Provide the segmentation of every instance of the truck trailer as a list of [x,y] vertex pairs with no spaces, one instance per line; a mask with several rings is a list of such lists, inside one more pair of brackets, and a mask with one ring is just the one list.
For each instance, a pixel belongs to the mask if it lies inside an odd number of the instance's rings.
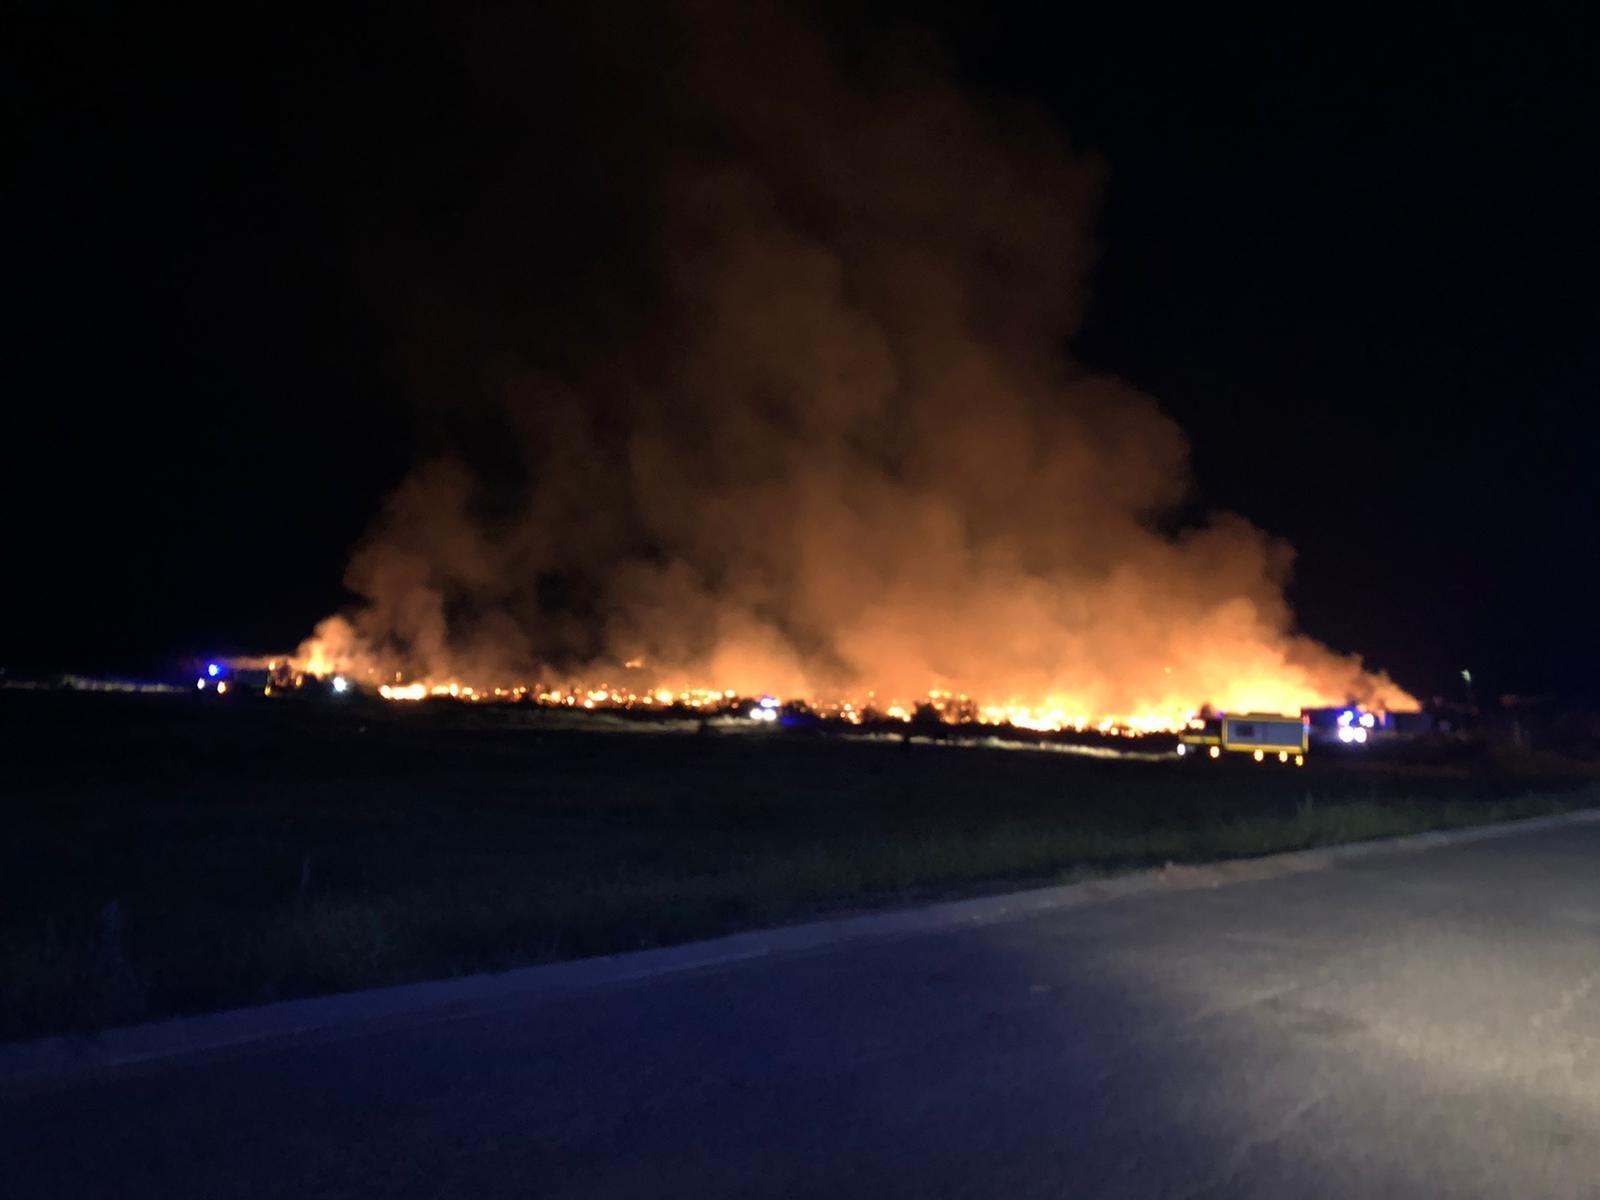
[[1274,714],[1245,713],[1241,714],[1219,714],[1208,719],[1194,719],[1180,736],[1176,751],[1180,758],[1202,761],[1221,759],[1224,754],[1249,754],[1255,762],[1274,762],[1303,766],[1309,743],[1309,723],[1305,717]]

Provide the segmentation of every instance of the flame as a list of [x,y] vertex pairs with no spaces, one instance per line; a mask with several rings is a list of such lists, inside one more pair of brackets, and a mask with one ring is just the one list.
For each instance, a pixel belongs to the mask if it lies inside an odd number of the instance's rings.
[[[1276,671],[1262,665],[1232,673],[1225,681],[1198,694],[1171,689],[1137,708],[1107,713],[1066,691],[989,696],[933,686],[918,694],[880,694],[875,688],[848,694],[710,685],[675,676],[645,680],[640,660],[628,660],[618,673],[631,679],[598,678],[561,683],[426,677],[406,679],[404,670],[363,651],[340,619],[334,618],[292,655],[270,660],[275,670],[299,680],[340,675],[350,679],[385,680],[367,687],[383,700],[401,703],[443,698],[472,703],[530,702],[542,707],[608,711],[643,710],[728,714],[749,706],[746,698],[761,697],[764,707],[791,706],[858,726],[871,720],[910,723],[918,719],[997,726],[1053,733],[1067,731],[1129,737],[1191,729],[1201,708],[1295,715],[1306,709],[1358,702],[1314,685],[1304,673],[1287,664]],[[1358,703],[1369,712],[1416,711],[1416,700],[1380,677],[1386,687]],[[748,680],[760,671],[734,669],[729,672]]]
[[[353,608],[322,623],[293,657],[293,669],[398,701],[526,702],[571,710],[733,711],[739,698],[774,695],[845,722],[938,720],[1114,734],[1176,729],[1203,707],[1281,713],[1354,701],[1371,710],[1416,707],[1389,679],[1297,632],[1287,596],[1293,549],[1235,514],[1198,512],[1186,436],[1152,397],[1080,363],[1070,351],[1088,297],[1102,169],[1043,123],[992,110],[932,67],[870,89],[788,5],[690,4],[679,34],[685,54],[632,59],[633,39],[607,47],[606,73],[645,71],[662,94],[693,96],[637,145],[618,132],[596,177],[644,183],[606,193],[640,238],[612,287],[573,289],[567,319],[608,333],[593,349],[506,310],[441,360],[440,377],[483,392],[508,440],[491,455],[449,438],[390,494],[344,573]],[[530,226],[511,243],[562,235]],[[613,306],[612,292],[654,300]]]

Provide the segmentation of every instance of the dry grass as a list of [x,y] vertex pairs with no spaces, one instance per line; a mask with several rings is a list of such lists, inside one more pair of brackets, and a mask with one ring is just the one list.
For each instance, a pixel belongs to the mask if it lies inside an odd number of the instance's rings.
[[11,780],[0,879],[0,1039],[87,1029],[222,1007],[657,945],[858,907],[1058,881],[1164,863],[1207,861],[1535,814],[1600,802],[1592,774],[1535,764],[1465,762],[1433,767],[1200,768],[987,749],[852,743],[790,735],[739,737],[571,732],[513,715],[462,723],[427,713],[253,711],[83,699],[39,706],[4,724]]

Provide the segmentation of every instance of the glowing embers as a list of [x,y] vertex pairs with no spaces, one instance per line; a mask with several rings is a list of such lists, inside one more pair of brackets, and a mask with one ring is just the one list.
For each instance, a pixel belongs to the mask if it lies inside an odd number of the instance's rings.
[[381,697],[387,700],[402,701],[419,701],[425,698],[429,693],[428,687],[420,682],[404,685],[381,685],[378,690]]

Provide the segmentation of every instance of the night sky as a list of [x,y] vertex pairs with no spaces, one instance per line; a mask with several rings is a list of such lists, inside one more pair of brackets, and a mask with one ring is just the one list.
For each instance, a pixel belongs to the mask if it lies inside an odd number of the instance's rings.
[[[646,80],[584,77],[561,41],[562,18],[516,15],[466,25],[415,5],[369,20],[265,12],[249,22],[38,6],[7,40],[7,221],[2,666],[157,671],[182,655],[290,647],[341,600],[341,571],[381,499],[453,417],[448,396],[472,387],[462,366],[484,350],[482,314],[543,312],[564,339],[604,339],[605,328],[560,329],[561,300],[596,258],[626,263],[632,232],[592,196],[604,120],[573,121],[562,98],[578,86],[629,113],[660,103]],[[1298,548],[1293,597],[1303,629],[1340,650],[1357,651],[1423,697],[1451,689],[1469,666],[1489,693],[1600,692],[1593,580],[1600,437],[1600,177],[1590,29],[1512,12],[1499,23],[1345,19],[1335,26],[1174,25],[1131,14],[1035,15],[1028,6],[942,4],[825,12],[840,46],[868,45],[915,14],[967,88],[1001,104],[1032,105],[1108,169],[1087,316],[1072,352],[1154,394],[1189,434],[1202,507],[1234,509]]]

